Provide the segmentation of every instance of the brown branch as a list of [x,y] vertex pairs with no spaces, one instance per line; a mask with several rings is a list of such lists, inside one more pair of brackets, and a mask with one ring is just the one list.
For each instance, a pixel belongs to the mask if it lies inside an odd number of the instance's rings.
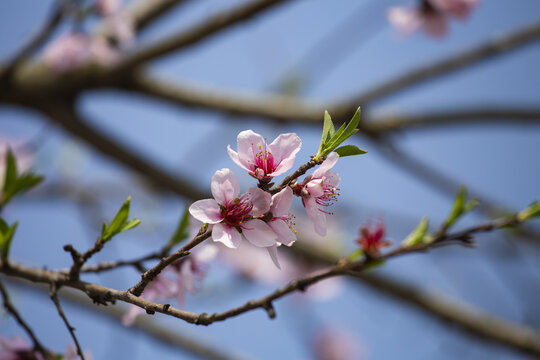
[[2,296],[4,307],[8,313],[9,313],[14,317],[18,324],[22,327],[33,342],[34,350],[42,354],[45,359],[51,359],[52,355],[40,342],[35,335],[33,331],[30,327],[24,320],[13,305],[10,300],[9,295],[2,281],[0,281],[0,292]]
[[[181,350],[192,354],[198,357],[210,360],[246,360],[252,358],[233,350],[225,349],[221,344],[219,347],[215,344],[204,341],[199,337],[193,336],[181,331],[183,329],[168,327],[158,323],[153,318],[145,317],[138,317],[133,325],[123,329],[139,331],[165,344],[173,346]],[[96,315],[100,315],[108,319],[112,319],[114,323],[118,326],[126,312],[126,309],[119,306],[110,306],[97,308],[88,297],[76,289],[63,287],[58,292],[60,297],[64,300],[86,309],[96,311]],[[32,284],[22,279],[16,278],[9,278],[11,285],[24,287],[25,290],[38,290],[45,293],[48,289],[45,285],[37,284]]]
[[314,167],[321,164],[325,160],[323,156],[317,160],[312,159],[305,164],[301,166],[293,173],[287,176],[277,185],[269,191],[273,194],[276,194],[294,181],[299,177],[305,174],[309,170]]
[[211,231],[206,231],[208,226],[203,226],[198,234],[195,238],[172,254],[164,258],[156,265],[152,268],[145,272],[141,275],[141,279],[136,285],[129,289],[129,293],[139,297],[143,292],[146,286],[164,269],[173,262],[185,256],[189,255],[189,251],[207,239],[211,236]]
[[143,30],[171,10],[187,1],[188,0],[154,0],[150,1],[144,0],[139,0],[128,8],[126,11],[126,15],[130,17],[134,21],[136,30],[139,32]]
[[207,38],[218,33],[223,30],[244,21],[252,19],[257,15],[262,13],[266,10],[288,0],[253,0],[242,4],[232,9],[216,14],[188,29],[147,47],[137,52],[118,65],[117,69],[131,69],[153,59],[198,43]]
[[197,188],[188,180],[179,175],[174,175],[154,165],[128,148],[119,144],[118,140],[111,138],[104,133],[93,127],[87,121],[83,121],[80,115],[75,113],[75,110],[68,105],[47,106],[47,105],[40,108],[39,110],[47,115],[51,121],[59,125],[65,130],[71,134],[89,144],[98,151],[124,165],[146,178],[151,179],[154,185],[158,188],[171,191],[179,195],[189,199],[199,199],[207,197],[206,193]]
[[540,37],[540,22],[535,22],[503,36],[498,37],[449,57],[431,64],[424,64],[415,69],[406,71],[403,75],[395,77],[388,81],[376,86],[372,89],[342,102],[342,106],[351,108],[351,104],[356,105],[369,103],[421,83],[425,81],[434,79],[441,76],[450,74],[456,71],[466,67],[480,62],[509,52],[537,41]]
[[57,293],[57,288],[55,283],[51,283],[50,288],[50,297],[56,307],[58,312],[70,334],[74,342],[79,356],[81,360],[85,360],[85,358],[81,348],[78,340],[74,332],[76,330],[70,324],[67,318],[64,313],[58,298]]

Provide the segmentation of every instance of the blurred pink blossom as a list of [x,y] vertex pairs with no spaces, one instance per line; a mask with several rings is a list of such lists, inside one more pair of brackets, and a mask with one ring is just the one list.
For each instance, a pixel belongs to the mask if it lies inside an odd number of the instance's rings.
[[362,350],[355,335],[348,331],[347,331],[341,327],[333,326],[326,326],[319,330],[315,335],[313,341],[313,348],[316,360],[358,360],[363,358],[362,354]]
[[271,194],[257,188],[248,189],[246,193],[239,197],[240,189],[237,178],[230,169],[225,168],[217,171],[212,178],[211,189],[214,199],[198,200],[189,207],[190,214],[198,220],[210,224],[215,224],[212,230],[212,237],[214,241],[222,243],[230,248],[237,248],[240,244],[243,237],[257,247],[269,247],[277,244],[277,236],[269,225],[259,218],[269,211],[271,203]]
[[34,351],[33,346],[26,342],[22,337],[18,336],[12,336],[8,338],[6,337],[0,336],[0,360],[15,360],[30,359],[43,360],[43,356],[38,352]]
[[82,33],[72,32],[61,36],[49,44],[44,51],[44,60],[46,64],[59,73],[66,72],[94,63],[104,66],[108,66],[112,65],[119,59],[119,55],[118,51],[108,44],[106,40],[100,37],[95,37],[91,38]]
[[122,6],[122,0],[96,0],[96,7],[99,14],[103,16],[110,16],[116,14],[121,10]]
[[326,160],[314,171],[312,175],[308,175],[303,182],[296,185],[294,189],[295,193],[302,197],[302,201],[304,205],[309,218],[312,220],[316,232],[321,236],[325,236],[327,232],[326,225],[326,215],[328,212],[324,209],[334,203],[337,199],[338,191],[337,187],[341,181],[339,174],[329,171],[335,165],[340,156],[335,152],[331,152],[328,156]]
[[302,141],[295,133],[288,133],[279,135],[272,143],[268,145],[262,136],[250,130],[246,130],[239,133],[237,140],[237,144],[238,152],[233,151],[229,145],[227,149],[230,157],[237,165],[248,171],[250,175],[260,180],[267,179],[280,175],[291,169],[294,163],[295,157],[301,147]]
[[383,220],[379,220],[376,225],[372,227],[371,224],[368,223],[361,228],[360,232],[361,236],[356,241],[361,247],[365,253],[375,255],[379,254],[380,249],[389,245],[389,242],[385,240],[385,228]]
[[[217,254],[217,247],[213,245],[206,245],[193,251],[189,257],[178,260],[174,262],[162,271],[147,287],[144,291],[141,297],[149,301],[158,301],[175,298],[182,308],[185,304],[185,296],[187,292],[191,293],[195,293],[198,285],[203,279],[206,274],[208,264]],[[129,326],[133,324],[137,316],[144,313],[144,309],[132,304],[129,311],[124,316],[122,320],[124,325]]]
[[420,6],[414,7],[401,6],[399,7],[393,7],[389,9],[387,15],[389,22],[404,34],[408,34],[420,28],[426,33],[434,37],[442,37],[446,35],[447,31],[447,22],[449,17],[453,17],[461,20],[466,18],[472,10],[478,4],[478,0],[424,0]]

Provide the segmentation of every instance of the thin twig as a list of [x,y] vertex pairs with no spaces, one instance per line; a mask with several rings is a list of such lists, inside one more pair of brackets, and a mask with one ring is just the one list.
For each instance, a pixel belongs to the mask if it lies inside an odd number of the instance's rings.
[[272,189],[269,192],[273,194],[277,193],[293,182],[299,177],[303,175],[310,169],[320,164],[324,161],[324,157],[319,158],[321,159],[316,160],[312,159],[305,164],[301,166],[293,173],[287,176],[277,185]]
[[172,254],[164,258],[156,265],[152,268],[142,274],[141,275],[141,279],[136,285],[129,289],[129,293],[139,297],[143,292],[146,286],[164,269],[173,262],[185,256],[189,255],[189,251],[207,239],[211,236],[211,231],[206,231],[206,227],[203,226],[204,231],[202,231],[196,236],[188,243],[181,248]]
[[57,294],[57,288],[55,283],[50,283],[50,298],[54,303],[56,307],[58,312],[69,332],[75,344],[77,351],[78,355],[80,356],[81,360],[85,360],[85,358],[81,348],[78,340],[74,332],[76,330],[70,324],[67,318],[64,313],[59,301]]
[[25,331],[32,341],[33,342],[34,350],[42,354],[45,359],[49,359],[52,357],[50,353],[39,341],[30,327],[23,319],[11,302],[7,291],[2,281],[0,281],[0,292],[3,299],[4,307],[16,320],[19,324]]
[[243,3],[235,8],[214,15],[210,17],[190,28],[147,47],[137,52],[118,65],[117,70],[122,69],[131,69],[146,62],[167,54],[173,51],[177,51],[194,44],[198,44],[203,40],[223,30],[243,21],[252,19],[257,15],[262,13],[266,10],[288,0],[254,0]]

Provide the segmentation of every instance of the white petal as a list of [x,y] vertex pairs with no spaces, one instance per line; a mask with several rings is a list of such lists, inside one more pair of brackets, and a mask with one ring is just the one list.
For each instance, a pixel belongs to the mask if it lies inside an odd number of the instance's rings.
[[323,185],[323,180],[321,179],[315,179],[310,181],[306,184],[306,188],[311,197],[319,197],[323,195],[324,194]]
[[266,247],[270,246],[275,245],[277,240],[277,236],[271,228],[263,221],[259,219],[254,219],[244,223],[242,226],[242,233],[247,240],[254,245],[260,247]]
[[315,178],[320,178],[335,165],[339,158],[339,155],[335,152],[331,152],[327,157],[325,161],[314,171],[313,176]]
[[240,233],[234,228],[226,224],[220,223],[215,225],[212,231],[212,235],[213,241],[222,243],[226,246],[230,248],[236,248],[240,245],[242,237]]
[[246,194],[249,198],[253,206],[253,210],[251,211],[251,215],[255,216],[259,216],[264,214],[270,210],[270,206],[272,201],[272,198],[270,194],[258,188],[251,188],[246,191]]
[[341,180],[340,176],[336,173],[330,171],[325,174],[324,181],[325,184],[328,184],[334,187],[336,187],[340,184]]
[[220,204],[226,204],[238,197],[240,191],[240,187],[237,179],[234,173],[228,168],[225,168],[220,170],[216,171],[212,179],[211,186],[211,190],[214,197],[216,201]]
[[202,247],[191,255],[194,257],[197,262],[208,262],[215,258],[219,250],[217,245],[209,244]]
[[288,216],[292,204],[293,198],[293,193],[291,188],[287,186],[287,187],[282,190],[278,193],[272,196],[272,204],[270,210],[274,217]]
[[219,205],[214,199],[205,199],[197,201],[190,206],[189,209],[190,214],[196,219],[204,223],[215,224],[221,222],[223,218]]
[[268,224],[276,234],[278,237],[278,242],[287,246],[291,246],[296,240],[296,234],[292,230],[287,224],[286,222],[280,219],[279,219],[268,222]]
[[274,246],[266,247],[267,250],[274,264],[277,268],[281,270],[281,267],[279,263],[277,252],[277,247],[275,244]]

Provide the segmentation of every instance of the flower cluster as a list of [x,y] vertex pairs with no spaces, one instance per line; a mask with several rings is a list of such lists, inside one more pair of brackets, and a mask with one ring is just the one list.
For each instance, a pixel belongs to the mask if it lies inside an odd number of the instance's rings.
[[362,249],[366,254],[371,255],[378,255],[381,248],[382,248],[387,246],[391,244],[385,240],[385,228],[383,220],[379,220],[376,225],[372,227],[370,223],[363,226],[360,230],[360,237],[355,241]]
[[110,32],[110,38],[106,38],[103,34],[99,34],[92,36],[78,30],[72,31],[62,35],[48,45],[45,50],[43,56],[45,63],[55,71],[60,73],[70,71],[80,67],[92,64],[97,64],[103,66],[111,66],[119,60],[121,51],[128,47],[132,44],[134,37],[134,25],[132,19],[125,15],[122,9],[121,0],[96,0],[92,12],[103,19],[104,27]]
[[403,6],[390,8],[387,15],[389,22],[399,29],[403,33],[407,34],[412,32],[419,28],[429,35],[435,37],[443,37],[447,31],[447,23],[450,18],[455,18],[459,20],[463,20],[467,18],[469,14],[477,4],[479,0],[422,0],[420,5],[414,8]]
[[227,168],[216,171],[211,181],[211,191],[214,198],[197,201],[190,206],[189,213],[198,220],[212,225],[212,239],[230,248],[237,248],[244,239],[258,247],[266,248],[276,267],[280,268],[276,248],[281,245],[291,246],[296,241],[296,233],[293,226],[290,210],[294,195],[301,197],[304,206],[318,233],[324,236],[326,232],[326,208],[335,201],[338,194],[339,176],[329,170],[337,163],[339,155],[333,151],[313,174],[307,176],[301,183],[289,184],[273,195],[264,190],[274,176],[281,175],[291,169],[302,142],[296,134],[290,133],[280,135],[270,144],[260,135],[250,130],[240,132],[237,138],[237,152],[228,147],[228,154],[234,162],[259,181],[259,187],[254,187],[241,194],[238,180],[232,171]]

